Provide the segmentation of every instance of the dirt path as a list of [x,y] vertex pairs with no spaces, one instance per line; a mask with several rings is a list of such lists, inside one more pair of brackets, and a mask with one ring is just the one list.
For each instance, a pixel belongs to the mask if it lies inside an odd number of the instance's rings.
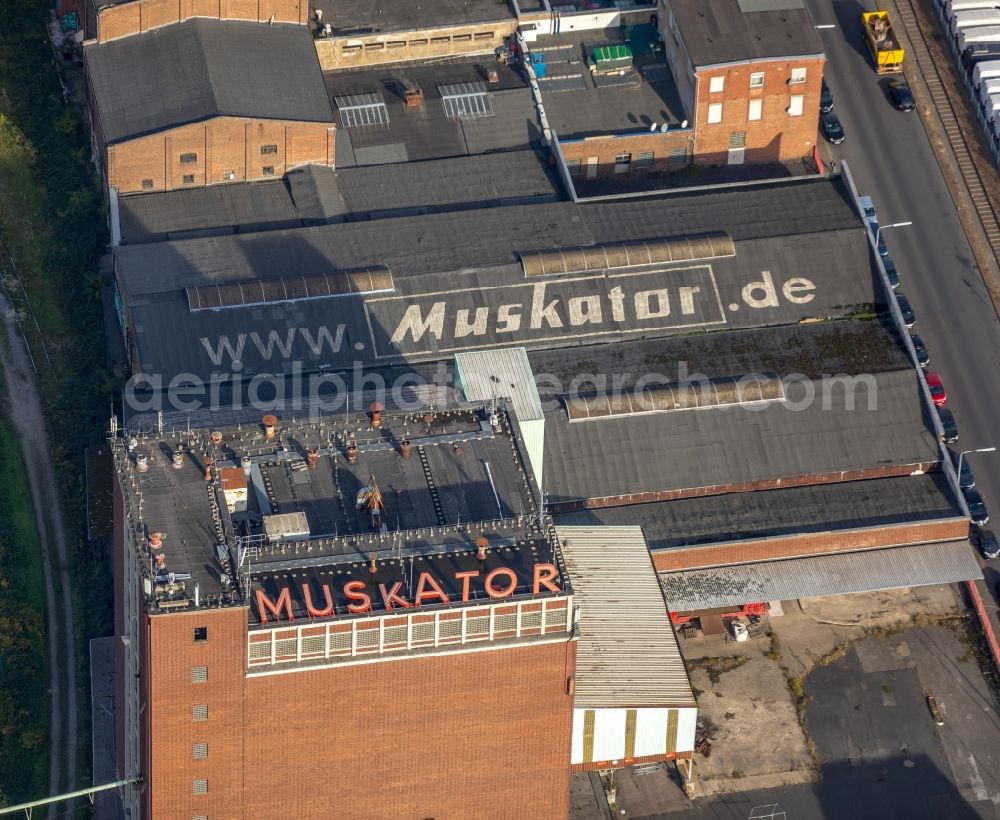
[[[47,611],[51,699],[50,736],[51,740],[49,789],[51,795],[73,789],[76,769],[77,727],[75,635],[67,554],[67,542],[59,500],[55,474],[33,372],[23,339],[18,335],[11,307],[5,297],[0,294],[0,314],[3,320],[6,344],[0,336],[0,359],[9,398],[7,416],[20,443],[31,493],[41,549]],[[57,804],[49,808],[49,819],[56,816]],[[60,772],[60,762],[64,763],[65,769]],[[56,583],[60,585],[58,599]]]

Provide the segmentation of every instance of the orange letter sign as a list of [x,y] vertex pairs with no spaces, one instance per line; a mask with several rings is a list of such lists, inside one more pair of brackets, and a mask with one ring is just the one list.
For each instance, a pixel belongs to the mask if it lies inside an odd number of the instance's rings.
[[[494,570],[487,575],[485,579],[485,586],[487,594],[491,598],[500,598],[510,596],[514,591],[517,584],[517,578],[515,572],[509,568],[501,567]],[[495,589],[492,584],[494,578],[499,575],[505,575],[509,580],[509,584],[505,589],[499,590]]]
[[290,621],[294,620],[291,603],[289,588],[287,586],[282,588],[279,594],[277,602],[273,602],[262,589],[256,589],[256,601],[260,618],[262,625],[268,622],[266,610],[272,613],[276,620],[280,620],[281,611],[284,610],[286,614],[286,619]]
[[427,572],[421,572],[419,578],[416,590],[415,599],[415,605],[418,607],[423,605],[425,598],[437,597],[442,603],[448,604],[450,600],[432,576]]
[[325,608],[321,610],[315,607],[312,602],[311,589],[311,585],[307,582],[302,585],[303,597],[307,613],[311,617],[325,617],[333,614],[334,610],[334,606],[329,585],[323,583],[322,588],[326,604]]
[[536,595],[540,592],[540,587],[544,586],[547,590],[557,593],[561,591],[557,585],[552,581],[558,577],[558,570],[553,564],[545,563],[537,563],[534,568],[533,594]]
[[345,595],[349,601],[354,601],[359,603],[348,603],[347,608],[348,612],[354,614],[367,612],[371,611],[371,600],[369,595],[363,591],[366,586],[364,582],[355,580],[349,582],[344,585],[343,590]]

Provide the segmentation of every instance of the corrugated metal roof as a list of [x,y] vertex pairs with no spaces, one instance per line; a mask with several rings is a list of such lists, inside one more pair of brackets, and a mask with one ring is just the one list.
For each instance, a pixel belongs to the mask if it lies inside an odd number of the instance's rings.
[[579,610],[575,698],[575,707],[695,706],[695,701],[641,529],[637,527],[557,527],[564,560]]
[[544,419],[541,403],[536,387],[534,376],[524,347],[458,353],[455,355],[456,375],[468,401],[487,401],[494,396],[511,399],[516,414],[519,421]]
[[969,541],[962,540],[786,560],[662,574],[661,581],[671,611],[685,611],[735,605],[751,602],[805,598],[964,581],[981,577],[982,573]]

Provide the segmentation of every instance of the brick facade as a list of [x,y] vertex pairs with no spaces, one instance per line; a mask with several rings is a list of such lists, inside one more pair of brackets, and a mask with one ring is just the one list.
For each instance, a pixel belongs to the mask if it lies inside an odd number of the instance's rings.
[[761,538],[700,546],[665,549],[652,552],[654,566],[658,572],[682,570],[853,551],[908,544],[953,540],[968,537],[968,518],[957,517],[948,519],[855,530],[807,533],[771,538]]
[[[560,139],[560,149],[574,178],[583,180],[597,178],[618,178],[654,171],[674,170],[685,167],[690,161],[694,133],[687,129],[658,133],[644,132],[627,135],[598,136],[579,139]],[[646,167],[640,162],[640,155],[645,152],[652,153],[652,163]],[[625,163],[616,161],[627,154],[629,161]]]
[[195,17],[263,22],[288,23],[305,25],[308,21],[309,7],[307,0],[139,0],[98,8],[95,0],[87,0],[88,9],[85,15],[85,37],[103,42],[141,33]]
[[329,70],[417,60],[429,60],[466,55],[491,53],[505,41],[516,30],[516,21],[511,18],[490,23],[425,29],[358,36],[348,36],[316,39],[315,43],[322,69]]
[[[801,159],[811,154],[818,135],[819,103],[824,62],[823,57],[814,57],[739,63],[723,67],[699,70],[696,74],[695,105],[694,117],[696,138],[695,151],[697,164],[728,164],[730,147],[744,147],[743,163],[761,163]],[[721,104],[721,122],[709,123],[712,104]],[[760,101],[759,119],[750,120],[751,100]],[[801,115],[790,114],[793,97],[801,97]],[[804,82],[792,82],[792,69],[805,69]],[[722,78],[722,90],[712,92],[712,78]],[[751,74],[758,76],[751,87]]]
[[250,181],[281,177],[288,169],[307,164],[333,165],[335,130],[332,124],[219,117],[205,122],[182,126],[106,147],[105,167],[108,185],[123,193],[166,190],[234,181]]
[[247,680],[247,714],[260,717],[247,723],[247,804],[256,816],[324,820],[330,817],[462,819],[466,818],[567,817],[572,698],[567,692],[567,678],[573,674],[575,643],[563,642],[478,652],[452,653],[299,673],[253,677]]

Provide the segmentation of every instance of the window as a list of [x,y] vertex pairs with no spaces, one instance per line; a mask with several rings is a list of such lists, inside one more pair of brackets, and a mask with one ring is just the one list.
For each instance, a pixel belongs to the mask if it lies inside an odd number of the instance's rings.
[[671,149],[667,159],[668,163],[673,166],[677,166],[686,165],[688,160],[688,152],[687,147],[682,146],[680,147],[675,147]]
[[268,176],[272,176],[275,174],[275,170],[274,166],[263,166],[262,171],[263,175]]
[[762,118],[762,99],[752,99],[749,101],[748,118],[747,116],[748,121],[756,121]]
[[193,816],[192,820],[208,820],[207,816],[205,815],[201,815],[197,816]]
[[193,666],[191,672],[191,683],[202,683],[207,682],[207,666]]
[[376,92],[366,92],[364,93],[335,97],[335,102],[338,109],[342,125],[349,128],[358,126],[369,125],[388,124],[389,120],[387,108],[382,95]]
[[490,40],[494,39],[494,32],[479,32],[474,35],[474,40]]
[[192,706],[192,721],[206,721],[208,718],[208,706],[204,704],[199,705]]
[[615,156],[614,173],[619,174],[628,172],[631,164],[631,153],[621,153]]
[[409,42],[410,48],[421,47],[426,46],[428,42],[427,39],[421,38],[417,38],[419,39],[414,39]]
[[203,626],[194,628],[193,633],[193,638],[195,642],[203,642],[207,641],[208,633],[207,626]]
[[789,116],[801,116],[803,113],[803,109],[804,95],[793,95],[790,99],[790,104],[788,110]]
[[142,179],[141,187],[144,189],[152,189],[154,184],[153,179],[147,179]]
[[801,84],[806,82],[806,68],[802,67],[803,68],[793,68],[791,71],[791,76],[789,82],[791,84]]
[[472,38],[472,34],[464,34],[460,35],[454,35],[452,39],[454,43],[463,42],[469,42]]
[[369,43],[364,46],[365,51],[381,51],[385,50],[385,42],[372,42],[374,43]]
[[194,184],[195,179],[193,174],[185,174],[182,178],[183,184]]
[[722,103],[711,103],[708,107],[708,116],[707,120],[708,124],[716,124],[722,122]]
[[463,117],[472,117],[477,118],[495,116],[491,98],[485,84],[478,82],[469,82],[438,86],[445,114],[448,118]]
[[724,88],[724,84],[725,76],[714,76],[710,78],[709,89],[710,93],[721,93]]
[[207,794],[208,788],[208,784],[207,779],[196,779],[192,781],[192,794],[198,795]]
[[387,41],[387,49],[403,49],[406,45],[406,41]]
[[261,155],[276,155],[278,152],[278,146],[275,144],[270,144],[266,145],[262,145],[260,149]]
[[581,159],[577,158],[566,161],[568,173],[572,176],[577,176],[581,173],[582,163]]
[[745,147],[746,139],[746,131],[739,131],[737,132],[731,132],[729,142],[729,149],[739,149]]
[[181,164],[193,164],[197,162],[197,153],[181,153],[179,159]]
[[752,72],[750,75],[750,88],[755,89],[763,88],[764,83],[764,72]]
[[638,153],[635,164],[635,168],[647,168],[652,167],[654,160],[654,151],[643,151]]
[[192,759],[206,759],[208,755],[208,745],[206,741],[201,743],[196,743],[192,745]]

